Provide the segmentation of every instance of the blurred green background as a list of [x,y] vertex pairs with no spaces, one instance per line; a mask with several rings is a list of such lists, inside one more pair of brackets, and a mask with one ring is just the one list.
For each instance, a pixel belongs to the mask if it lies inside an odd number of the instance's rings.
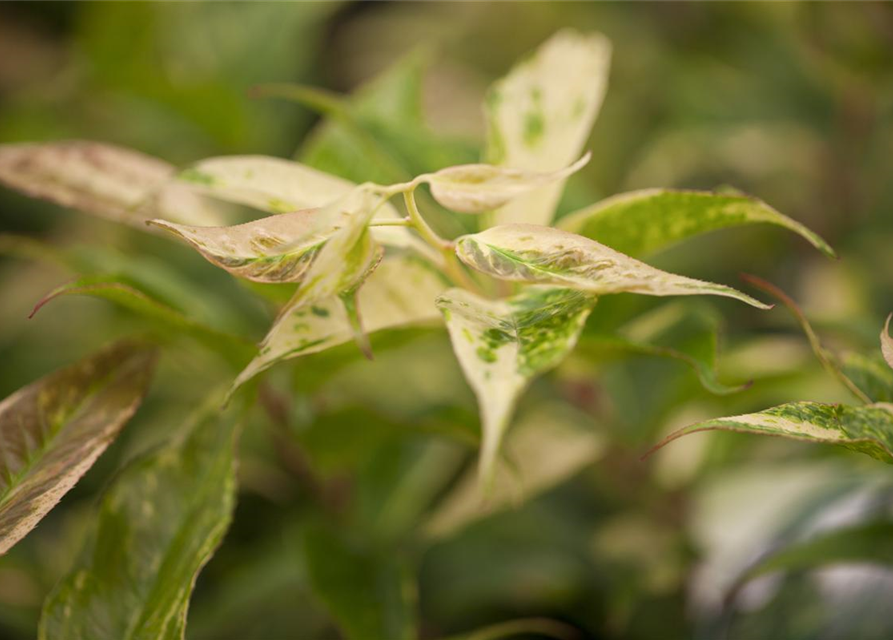
[[[832,449],[728,434],[692,436],[641,462],[642,452],[675,426],[795,400],[846,401],[848,395],[819,366],[784,309],[760,312],[720,300],[678,303],[621,295],[599,303],[586,334],[632,329],[632,319],[651,320],[654,340],[711,362],[716,341],[721,381],[754,383],[746,392],[711,396],[681,362],[583,349],[531,391],[518,410],[518,448],[526,423],[578,430],[595,452],[583,465],[547,458],[545,490],[460,517],[445,511],[472,462],[477,439],[476,409],[441,330],[416,330],[376,338],[376,362],[360,360],[349,345],[277,368],[270,377],[284,404],[278,421],[259,414],[242,440],[240,505],[226,542],[199,578],[186,634],[195,639],[339,638],[333,618],[379,616],[384,626],[413,618],[422,638],[439,638],[515,617],[546,617],[569,623],[585,638],[891,638],[893,539],[882,538],[833,565],[768,575],[729,595],[742,571],[768,552],[822,531],[892,517],[893,473],[875,461]],[[738,286],[740,271],[777,283],[799,301],[831,349],[875,355],[882,320],[893,308],[893,3],[450,3],[430,2],[282,3],[0,2],[0,142],[85,138],[126,145],[181,165],[212,155],[251,153],[295,157],[358,181],[396,179],[477,157],[484,126],[480,104],[487,85],[560,27],[602,31],[615,46],[608,94],[588,146],[594,160],[568,183],[562,214],[618,192],[647,187],[738,187],[823,234],[842,258],[829,262],[796,236],[762,226],[719,232],[662,253],[653,264],[690,276]],[[59,299],[29,322],[28,311],[45,292],[81,271],[125,274],[192,315],[258,340],[273,313],[263,301],[183,247],[3,191],[0,195],[0,232],[45,241],[54,252],[3,235],[0,250],[0,397],[122,334],[143,329],[146,321],[99,300]],[[225,363],[185,340],[167,353],[148,403],[114,446],[38,528],[0,562],[0,639],[32,638],[43,597],[73,560],[98,493],[124,461],[175,431],[202,394],[233,377]],[[389,164],[352,147],[335,124],[294,103],[251,97],[251,87],[265,82],[296,82],[363,96],[358,101]],[[404,119],[400,92],[411,92],[420,61],[426,62],[421,91],[422,123]],[[447,232],[462,227],[440,214]]]

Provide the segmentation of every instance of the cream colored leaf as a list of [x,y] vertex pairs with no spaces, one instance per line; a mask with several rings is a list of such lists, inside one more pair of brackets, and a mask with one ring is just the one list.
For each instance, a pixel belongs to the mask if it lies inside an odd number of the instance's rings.
[[437,303],[444,315],[454,350],[467,380],[477,396],[480,407],[482,430],[482,447],[479,470],[483,480],[490,480],[503,435],[508,425],[517,400],[531,379],[540,373],[556,366],[573,347],[595,302],[595,297],[585,292],[547,287],[531,287],[519,295],[503,300],[486,300],[464,289],[451,289],[438,298]]
[[890,337],[889,332],[889,328],[890,322],[893,317],[893,313],[887,317],[884,328],[881,334],[881,341],[882,353],[887,364],[893,369],[893,338]]
[[[495,83],[489,90],[485,107],[488,128],[486,162],[527,171],[546,172],[556,171],[566,166],[579,156],[587,140],[606,91],[611,49],[609,41],[602,35],[595,33],[583,34],[569,29],[559,32],[542,45],[530,58],[520,63],[504,78]],[[563,188],[563,181],[544,186],[498,209],[492,216],[492,224],[519,222],[548,225],[551,221]]]
[[[434,321],[441,317],[433,301],[447,288],[445,280],[433,266],[412,254],[404,252],[387,254],[377,268],[359,290],[357,305],[361,310],[364,330],[369,333],[384,329]],[[234,389],[264,370],[284,360],[321,351],[351,340],[353,333],[344,307],[335,295],[308,305],[291,309],[280,316],[261,344],[259,353],[234,382]]]
[[514,199],[535,189],[564,179],[581,169],[589,160],[592,154],[588,153],[576,162],[559,170],[548,172],[529,171],[486,164],[461,165],[447,168],[423,177],[430,184],[433,197],[443,206],[461,213],[478,214],[494,210]]
[[481,233],[460,237],[457,242],[456,251],[461,260],[473,268],[500,279],[531,283],[550,284],[578,289],[601,295],[626,292],[657,296],[710,294],[735,298],[758,308],[766,309],[770,307],[730,287],[689,278],[662,271],[587,238],[553,228],[523,224],[511,224],[491,228]]
[[103,143],[82,141],[67,141],[57,143],[0,145],[0,183],[28,195],[145,230],[144,222],[150,217],[163,216],[184,224],[219,224],[221,216],[187,189],[170,181],[175,172],[173,166],[161,160],[134,151]]
[[147,345],[124,341],[111,346],[71,366],[53,373],[19,390],[0,403],[0,554],[4,553],[35,526],[75,484],[114,439],[139,406],[151,380],[156,351]]

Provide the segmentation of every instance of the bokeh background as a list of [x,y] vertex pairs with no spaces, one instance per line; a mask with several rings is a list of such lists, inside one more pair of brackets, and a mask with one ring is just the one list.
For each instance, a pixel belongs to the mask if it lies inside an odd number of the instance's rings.
[[[816,364],[802,335],[782,308],[760,313],[723,300],[676,305],[621,295],[599,304],[586,331],[609,331],[642,319],[674,327],[661,340],[709,361],[718,342],[720,379],[733,383],[754,380],[749,390],[714,397],[682,362],[584,350],[533,389],[519,410],[519,423],[564,421],[591,435],[594,459],[565,469],[561,455],[545,461],[549,478],[542,488],[489,515],[450,516],[442,508],[472,460],[477,430],[473,399],[462,381],[442,331],[404,332],[378,339],[379,358],[369,365],[347,348],[306,359],[271,376],[289,398],[281,421],[245,432],[237,518],[223,546],[199,579],[186,636],[196,639],[338,638],[330,606],[307,577],[316,552],[366,581],[344,586],[349,612],[355,592],[375,593],[380,617],[414,617],[421,637],[435,639],[515,617],[546,617],[572,624],[586,638],[887,638],[893,636],[893,539],[834,564],[762,577],[730,596],[740,572],[769,551],[828,529],[892,516],[893,471],[877,462],[833,449],[727,434],[695,435],[641,462],[640,455],[669,430],[708,417],[750,411],[791,400],[849,401],[845,391]],[[355,180],[397,181],[420,172],[478,158],[483,131],[481,100],[488,85],[560,27],[602,31],[615,46],[608,94],[589,143],[594,160],[570,182],[560,209],[563,214],[612,194],[645,187],[739,188],[823,234],[841,256],[830,262],[794,235],[762,226],[716,233],[664,252],[652,261],[662,268],[739,287],[738,273],[751,272],[782,287],[800,303],[830,349],[877,356],[879,328],[893,307],[893,3],[452,3],[430,2],[232,3],[0,2],[0,143],[85,138],[132,147],[182,165],[212,155],[253,153],[298,158]],[[81,271],[124,273],[213,324],[259,339],[272,316],[262,301],[182,247],[3,191],[0,198],[0,397],[120,335],[144,328],[144,320],[95,299],[61,299],[30,321],[27,314],[42,294]],[[52,515],[0,562],[0,639],[33,638],[42,599],[74,559],[99,492],[125,460],[175,431],[197,397],[233,376],[214,356],[185,345],[165,358],[155,390],[138,418]],[[268,82],[298,82],[358,96],[387,162],[358,148],[331,121],[299,104],[255,97],[251,87]],[[422,120],[408,120],[400,109],[420,89]],[[449,234],[466,224],[437,212],[436,223]],[[326,549],[327,536],[348,540],[352,555]],[[393,583],[411,594],[408,608],[390,587]],[[434,520],[449,533],[424,533]]]

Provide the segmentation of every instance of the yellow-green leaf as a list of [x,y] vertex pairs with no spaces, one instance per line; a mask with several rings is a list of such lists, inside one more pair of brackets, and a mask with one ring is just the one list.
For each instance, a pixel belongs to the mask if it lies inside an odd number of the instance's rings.
[[124,341],[107,348],[71,366],[51,374],[19,390],[0,403],[0,554],[4,553],[35,526],[91,466],[137,409],[148,387],[155,359],[155,349],[140,343]]
[[573,347],[595,302],[594,295],[574,290],[545,287],[532,287],[518,295],[504,300],[486,300],[464,289],[451,289],[438,298],[437,304],[443,313],[454,350],[467,380],[477,396],[480,407],[482,430],[482,448],[479,468],[482,479],[490,478],[503,436],[518,398],[533,377],[559,364]]
[[[389,253],[357,292],[357,306],[361,311],[364,332],[371,333],[378,330],[437,320],[440,315],[433,301],[446,289],[445,280],[432,266],[414,255],[403,253]],[[233,384],[235,388],[280,361],[324,350],[350,340],[353,334],[345,308],[335,295],[282,313],[261,344],[258,354]]]
[[[495,83],[488,92],[485,108],[488,128],[485,160],[489,163],[526,171],[547,172],[560,170],[580,155],[601,105],[606,90],[611,48],[608,39],[597,33],[583,34],[569,29],[559,32],[542,45],[533,55],[513,68],[509,75]],[[563,181],[538,188],[521,199],[508,203],[493,213],[492,224],[520,222],[548,225],[551,221],[563,188]]]
[[590,238],[631,256],[648,255],[691,237],[719,229],[755,224],[770,224],[786,228],[800,235],[822,252],[831,257],[835,256],[833,249],[819,236],[800,223],[780,213],[762,201],[745,195],[682,190],[646,189],[613,196],[563,218],[557,223],[559,228]]
[[220,215],[187,189],[170,181],[175,173],[173,166],[159,159],[119,147],[102,143],[81,141],[41,144],[14,144],[0,145],[0,183],[30,196],[119,222],[136,226],[144,231],[146,219],[160,215],[185,224],[216,224],[220,222]]
[[473,268],[501,279],[530,283],[549,284],[583,290],[599,295],[627,292],[656,296],[685,295],[716,295],[734,298],[765,310],[768,306],[730,287],[689,278],[662,271],[587,238],[554,228],[525,224],[511,224],[491,228],[483,232],[462,237],[457,240],[456,251],[461,260]]
[[461,213],[478,214],[497,209],[510,201],[535,189],[564,179],[581,169],[589,161],[591,154],[587,153],[584,157],[570,165],[555,171],[547,172],[527,171],[518,169],[485,164],[460,165],[446,168],[419,178],[429,183],[433,197],[443,206]]
[[219,545],[231,520],[235,497],[234,447],[238,423],[233,414],[220,415],[216,401],[213,410],[206,410],[193,427],[175,441],[133,462],[119,475],[102,500],[98,514],[80,558],[69,574],[58,584],[45,603],[39,629],[40,640],[183,640],[188,603],[197,575]]
[[840,445],[893,465],[893,404],[881,403],[857,407],[839,404],[823,404],[811,402],[796,402],[782,405],[755,413],[710,420],[686,427],[670,435],[655,448],[661,447],[671,441],[688,434],[701,431],[720,430],[781,436],[792,439]]

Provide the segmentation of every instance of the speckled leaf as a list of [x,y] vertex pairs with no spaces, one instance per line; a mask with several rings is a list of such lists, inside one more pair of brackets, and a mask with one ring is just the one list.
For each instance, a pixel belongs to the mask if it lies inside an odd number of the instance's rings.
[[366,224],[381,200],[365,188],[357,188],[322,208],[271,216],[247,223],[228,227],[189,227],[153,219],[153,223],[181,237],[198,250],[209,261],[237,276],[257,282],[273,283],[302,282],[329,239],[337,235],[340,229],[353,227],[354,223]]
[[450,167],[419,178],[429,183],[433,197],[443,206],[461,213],[478,214],[497,209],[510,201],[535,189],[564,179],[581,169],[589,160],[592,154],[588,153],[575,163],[555,171],[547,172],[537,172],[485,164],[475,164]]
[[888,365],[893,369],[893,338],[890,337],[889,332],[889,326],[893,313],[887,319],[883,330],[880,337],[881,341],[881,347],[883,356]]
[[443,313],[455,353],[467,380],[477,396],[480,407],[482,430],[482,448],[479,468],[482,478],[489,481],[503,436],[518,398],[533,377],[557,365],[573,347],[595,302],[595,297],[585,292],[547,287],[532,287],[521,294],[504,300],[487,300],[461,289],[451,289],[437,299],[437,304]]
[[762,201],[745,195],[681,190],[647,189],[613,196],[561,219],[557,227],[593,239],[630,256],[641,256],[653,253],[693,236],[724,228],[763,223],[784,227],[800,235],[828,256],[834,257],[834,252],[824,240],[800,223],[780,213]]
[[152,374],[155,357],[154,349],[139,343],[124,341],[107,348],[71,366],[51,374],[19,390],[0,403],[0,554],[4,553],[35,526],[91,466],[137,409],[148,387]]
[[39,629],[40,640],[183,640],[189,598],[198,574],[221,541],[230,522],[235,499],[234,445],[237,430],[234,415],[221,415],[215,401],[215,408],[207,412],[186,435],[135,461],[118,476],[102,500],[99,513],[80,558],[70,573],[58,584],[45,603]]
[[[488,128],[485,160],[489,163],[528,171],[545,172],[556,171],[567,165],[580,155],[601,105],[606,90],[611,48],[608,40],[598,33],[583,34],[565,29],[553,36],[536,51],[533,56],[517,65],[509,75],[495,83],[488,92],[485,108]],[[563,188],[563,181],[545,186],[495,211],[492,217],[493,224],[520,222],[548,225],[551,221]]]
[[511,224],[491,228],[481,233],[460,237],[457,242],[456,251],[461,260],[473,268],[500,279],[531,283],[550,284],[579,289],[600,295],[627,292],[656,296],[685,295],[716,295],[734,298],[765,310],[768,306],[732,288],[665,272],[629,257],[590,239],[553,228],[524,224]]
[[220,222],[219,214],[187,189],[170,181],[175,172],[173,167],[164,161],[113,145],[83,141],[69,141],[44,144],[16,144],[0,145],[0,183],[31,196],[88,213],[146,229],[143,223],[150,217],[161,216],[187,224],[215,224]]
[[[429,264],[409,253],[388,253],[357,293],[357,307],[362,310],[364,332],[371,333],[383,329],[436,320],[441,316],[433,302],[448,286],[442,276]],[[335,295],[306,306],[296,307],[281,315],[261,344],[259,353],[233,384],[235,388],[280,361],[324,350],[350,340],[353,334],[344,306]]]
[[893,463],[893,405],[885,403],[856,407],[838,404],[823,404],[811,402],[798,402],[781,405],[756,413],[711,420],[686,427],[668,436],[656,449],[684,435],[701,431],[720,430],[773,435],[799,440],[836,444],[865,454],[888,463]]

